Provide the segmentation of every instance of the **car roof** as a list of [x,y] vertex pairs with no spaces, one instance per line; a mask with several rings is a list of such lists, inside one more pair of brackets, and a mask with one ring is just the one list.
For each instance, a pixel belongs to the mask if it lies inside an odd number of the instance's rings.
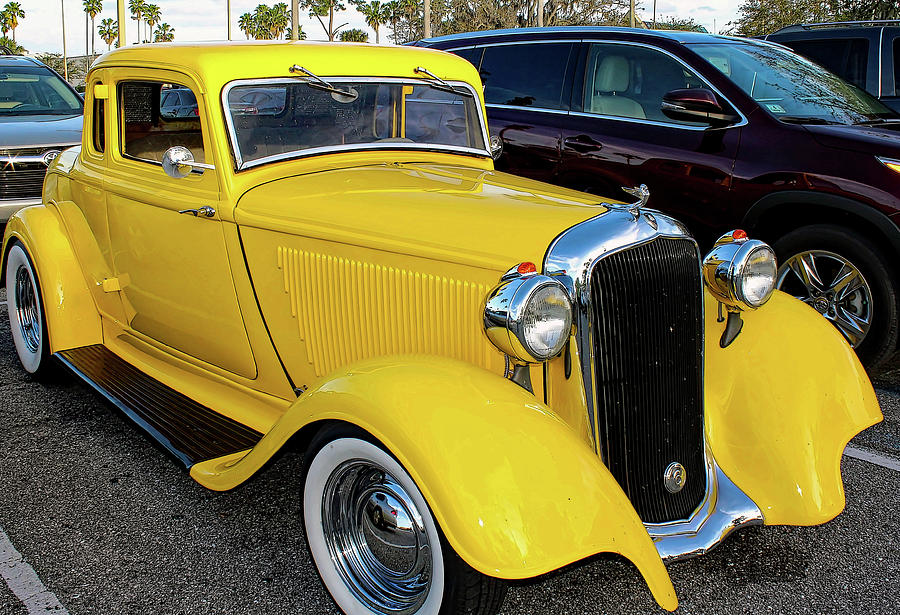
[[518,38],[533,38],[551,35],[574,35],[591,37],[595,35],[614,34],[620,35],[624,34],[641,38],[669,40],[678,43],[745,41],[749,40],[744,38],[689,31],[651,30],[639,28],[635,28],[604,26],[560,26],[558,27],[524,28],[490,30],[447,35],[425,39],[418,42],[424,46],[439,45],[446,42],[485,38],[498,38],[506,36],[514,36]]
[[421,66],[444,79],[464,81],[471,84],[480,84],[480,80],[473,66],[457,56],[436,50],[392,45],[382,45],[294,41],[234,41],[207,43],[159,43],[130,46],[106,52],[94,63],[92,70],[112,67],[155,68],[177,70],[190,75],[199,82],[201,91],[219,92],[226,83],[237,80],[302,76],[289,70],[293,65],[298,65],[320,76],[360,76],[412,78],[419,79],[424,77],[414,69]]
[[851,32],[864,34],[882,31],[884,27],[900,26],[900,20],[873,20],[869,21],[828,22],[795,24],[783,27],[768,36],[801,33],[808,34],[821,33],[825,36],[831,36],[838,32],[842,34]]
[[25,56],[15,55],[0,55],[0,66],[9,67],[21,66],[25,65],[30,66],[37,66],[44,67],[44,64],[36,59]]

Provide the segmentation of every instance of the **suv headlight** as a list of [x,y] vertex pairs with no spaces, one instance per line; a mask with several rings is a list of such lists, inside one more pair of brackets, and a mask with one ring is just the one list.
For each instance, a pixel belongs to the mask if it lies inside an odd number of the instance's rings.
[[572,309],[567,291],[560,282],[550,277],[533,273],[534,265],[524,264],[510,270],[487,297],[484,314],[484,326],[488,337],[495,346],[513,359],[524,362],[544,362],[556,356],[564,349],[571,333],[572,323]]
[[775,280],[777,268],[775,253],[769,245],[761,241],[748,239],[744,231],[736,230],[719,238],[703,262],[703,274],[707,286],[715,297],[725,305],[742,310],[751,310],[762,306],[770,297],[775,288]]

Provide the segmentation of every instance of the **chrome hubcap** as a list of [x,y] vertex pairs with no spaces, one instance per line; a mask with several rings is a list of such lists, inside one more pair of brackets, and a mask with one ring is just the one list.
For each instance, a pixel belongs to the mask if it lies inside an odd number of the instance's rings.
[[352,460],[342,464],[331,474],[325,486],[322,514],[323,528],[331,559],[345,584],[361,602],[377,613],[405,615],[417,611],[427,598],[432,572],[432,551],[422,518],[412,499],[393,477],[381,468],[363,460]]
[[39,352],[41,328],[36,295],[29,271],[22,265],[16,272],[15,287],[15,307],[18,323],[24,344],[31,353]]
[[844,257],[828,251],[814,250],[796,254],[780,266],[776,283],[777,287],[810,305],[838,328],[855,349],[867,335],[871,324],[873,311],[872,291],[860,271]]

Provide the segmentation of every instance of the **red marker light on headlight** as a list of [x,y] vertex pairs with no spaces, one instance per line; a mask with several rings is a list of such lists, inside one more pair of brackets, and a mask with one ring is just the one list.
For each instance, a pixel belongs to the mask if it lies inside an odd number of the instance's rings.
[[741,229],[733,230],[732,237],[735,240],[745,240],[749,238],[747,232]]
[[525,274],[536,273],[537,271],[535,264],[531,262],[524,262],[519,264],[517,268],[517,272],[523,275]]

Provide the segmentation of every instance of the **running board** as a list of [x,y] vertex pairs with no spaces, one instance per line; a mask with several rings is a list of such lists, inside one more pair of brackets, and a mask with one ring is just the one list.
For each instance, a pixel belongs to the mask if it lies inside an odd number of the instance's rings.
[[145,374],[101,345],[92,345],[59,352],[55,355],[79,376],[122,411],[188,468],[196,463],[252,449],[264,435],[206,407]]

